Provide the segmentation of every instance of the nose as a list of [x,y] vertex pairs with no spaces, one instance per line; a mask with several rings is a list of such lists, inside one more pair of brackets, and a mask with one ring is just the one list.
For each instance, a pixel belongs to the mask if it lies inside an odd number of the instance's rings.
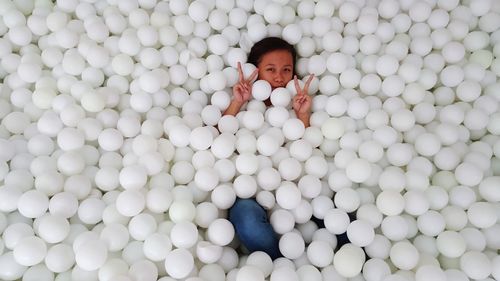
[[279,73],[277,73],[274,78],[274,81],[278,84],[282,85],[284,81],[284,79],[283,74]]

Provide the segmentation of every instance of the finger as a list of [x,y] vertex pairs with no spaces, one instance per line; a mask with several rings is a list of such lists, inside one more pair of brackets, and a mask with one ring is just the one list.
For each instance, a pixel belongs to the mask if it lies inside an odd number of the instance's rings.
[[236,84],[234,87],[234,92],[239,93],[242,91],[242,86],[240,84]]
[[238,62],[238,66],[239,78],[239,82],[243,82],[244,80],[244,75],[242,69],[241,64],[242,63]]
[[247,81],[250,83],[256,78],[257,78],[258,74],[258,68],[256,68],[252,73]]
[[311,74],[308,79],[306,83],[304,88],[304,92],[307,94],[308,93],[308,89],[310,84],[312,81],[314,77],[314,74]]
[[308,79],[306,83],[306,85],[309,85],[315,76],[313,75],[315,74],[311,74]]
[[294,75],[294,83],[296,90],[297,94],[300,94],[301,90],[299,85],[298,80],[296,75]]

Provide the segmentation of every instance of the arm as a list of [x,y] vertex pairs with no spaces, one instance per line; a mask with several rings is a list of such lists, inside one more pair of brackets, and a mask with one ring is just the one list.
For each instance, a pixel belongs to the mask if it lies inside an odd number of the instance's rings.
[[240,110],[244,103],[238,101],[233,99],[230,104],[228,108],[224,111],[223,115],[231,115],[236,116],[236,115]]
[[297,118],[302,121],[305,127],[306,128],[310,126],[310,113],[308,112],[304,113],[297,113],[299,114],[295,113],[297,114]]

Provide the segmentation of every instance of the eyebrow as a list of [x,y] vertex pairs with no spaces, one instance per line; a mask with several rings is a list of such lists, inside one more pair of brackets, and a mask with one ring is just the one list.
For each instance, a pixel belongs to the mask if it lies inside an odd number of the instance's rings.
[[[275,66],[275,64],[268,64],[265,66]],[[284,67],[292,67],[292,65],[284,65]]]

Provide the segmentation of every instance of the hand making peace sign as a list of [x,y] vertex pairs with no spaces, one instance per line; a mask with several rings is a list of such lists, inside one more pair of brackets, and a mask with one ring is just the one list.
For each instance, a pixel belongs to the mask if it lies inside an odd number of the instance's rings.
[[245,80],[240,61],[239,63],[238,61],[238,66],[239,78],[238,82],[233,86],[233,91],[234,99],[238,102],[243,103],[247,101],[251,98],[252,94],[252,86],[253,80],[257,77],[258,73],[258,69],[255,69],[248,79],[246,79]]
[[312,103],[312,98],[308,94],[308,89],[312,80],[313,80],[315,74],[311,74],[305,84],[303,89],[301,89],[296,75],[294,77],[294,81],[297,94],[293,97],[293,101],[292,106],[296,113],[298,115],[302,114],[307,113],[310,111]]

